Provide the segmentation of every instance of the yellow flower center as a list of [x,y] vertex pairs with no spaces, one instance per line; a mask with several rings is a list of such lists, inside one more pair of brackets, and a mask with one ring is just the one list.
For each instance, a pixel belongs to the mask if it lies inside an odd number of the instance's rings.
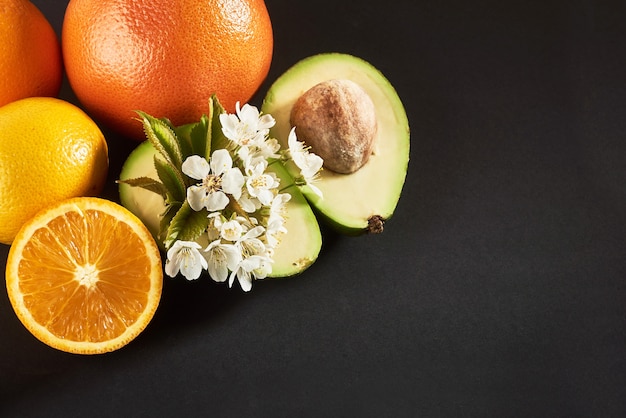
[[208,193],[212,193],[220,190],[221,188],[222,180],[221,176],[217,176],[212,174],[208,174],[203,180],[202,186],[207,192]]

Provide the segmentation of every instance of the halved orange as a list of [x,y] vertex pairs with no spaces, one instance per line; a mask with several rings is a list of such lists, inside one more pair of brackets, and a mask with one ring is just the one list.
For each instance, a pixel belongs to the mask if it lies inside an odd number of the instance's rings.
[[81,354],[95,354],[109,352],[125,346],[144,330],[152,318],[159,303],[162,291],[163,273],[159,250],[151,234],[138,218],[119,204],[101,198],[79,197],[62,201],[40,212],[20,229],[9,251],[6,272],[6,282],[9,299],[19,319],[34,336],[50,346],[63,351]]

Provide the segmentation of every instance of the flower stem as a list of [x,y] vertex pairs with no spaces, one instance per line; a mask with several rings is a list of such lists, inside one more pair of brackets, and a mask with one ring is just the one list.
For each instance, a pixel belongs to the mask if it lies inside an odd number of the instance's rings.
[[229,199],[229,205],[237,215],[243,216],[246,220],[250,221],[250,219],[248,213],[243,209],[239,203],[232,195],[228,195]]
[[279,189],[278,193],[281,193],[290,188],[296,186],[296,183],[292,183],[288,185]]

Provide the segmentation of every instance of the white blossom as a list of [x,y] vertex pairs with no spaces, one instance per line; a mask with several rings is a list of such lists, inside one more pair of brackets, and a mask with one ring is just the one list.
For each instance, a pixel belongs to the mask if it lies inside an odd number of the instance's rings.
[[241,159],[244,170],[248,169],[249,167],[257,164],[260,162],[267,162],[268,159],[273,158],[281,158],[278,152],[280,149],[280,145],[277,139],[266,137],[262,140],[260,140],[252,144],[244,145],[240,145],[237,151],[237,156]]
[[221,234],[221,226],[223,222],[221,212],[213,212],[208,215],[209,221],[207,228],[207,237],[209,242],[215,241],[220,238]]
[[266,160],[262,160],[253,166],[248,167],[246,171],[247,176],[246,185],[247,190],[250,196],[258,199],[262,205],[266,206],[270,205],[274,196],[274,190],[281,184],[274,173],[266,173],[265,171],[268,165]]
[[247,188],[243,188],[241,197],[238,201],[239,204],[244,211],[248,213],[253,213],[262,207],[261,203],[256,197],[250,196],[249,192],[248,192]]
[[236,104],[236,114],[221,114],[219,118],[222,126],[222,131],[227,138],[241,146],[246,146],[258,144],[263,142],[268,134],[270,129],[275,123],[274,119],[270,114],[261,115],[257,108],[248,104],[244,104],[241,108],[238,101]]
[[287,193],[282,193],[276,195],[272,201],[270,208],[270,212],[269,216],[270,220],[277,217],[282,219],[285,211],[285,206],[287,202],[291,200],[291,195]]
[[273,260],[268,256],[252,256],[257,259],[252,261],[256,267],[252,270],[252,274],[255,280],[261,280],[266,278],[272,271],[272,264]]
[[185,241],[177,240],[167,252],[167,258],[165,266],[165,272],[171,277],[175,277],[180,272],[187,280],[194,280],[198,279],[203,269],[207,269],[207,261],[198,250],[202,247],[198,243],[190,241]]
[[235,269],[231,273],[229,279],[229,285],[231,288],[236,277],[242,289],[247,292],[251,290],[252,286],[252,279],[264,279],[271,271],[270,259],[266,256],[254,255],[241,260]]
[[192,178],[203,182],[190,186],[187,190],[187,199],[192,209],[198,211],[204,208],[210,211],[217,211],[222,210],[228,205],[229,201],[227,194],[232,195],[237,200],[240,196],[245,180],[243,175],[238,167],[233,167],[233,162],[228,150],[224,149],[214,151],[209,161],[197,155],[192,155],[185,160],[182,165],[182,169],[183,173]]
[[315,194],[322,197],[322,191],[313,184],[317,179],[320,171],[323,165],[323,159],[317,155],[309,151],[309,149],[305,147],[304,143],[298,140],[294,128],[292,128],[288,137],[288,145],[291,157],[293,161],[300,170],[302,178]]
[[290,199],[292,195],[285,193],[276,195],[271,204],[265,234],[267,246],[274,249],[278,244],[280,235],[288,232],[284,225],[285,221],[284,213],[285,211],[285,205]]
[[257,145],[258,149],[257,153],[265,159],[274,158],[280,158],[279,152],[280,148],[280,144],[276,138],[267,137],[264,141]]
[[244,230],[242,225],[236,220],[229,220],[231,221],[224,222],[221,226],[220,230],[220,234],[223,239],[227,241],[235,242],[241,237]]
[[242,258],[239,249],[232,244],[224,244],[219,240],[215,240],[209,244],[209,245],[205,250],[208,267],[207,267],[209,274],[214,281],[219,282],[224,282],[228,277],[229,270],[235,270],[240,263]]
[[261,255],[266,253],[266,248],[264,243],[258,238],[265,232],[265,228],[262,226],[257,226],[250,229],[237,240],[234,245],[239,249],[241,253],[244,258],[254,255]]

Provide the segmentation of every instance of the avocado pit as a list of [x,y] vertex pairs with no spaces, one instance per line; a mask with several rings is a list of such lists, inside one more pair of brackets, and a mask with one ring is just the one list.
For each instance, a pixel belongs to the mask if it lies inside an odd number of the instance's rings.
[[325,168],[337,173],[348,174],[355,172],[367,162],[373,151],[377,127],[377,122],[375,106],[368,94],[355,82],[345,79],[332,79],[317,84],[300,96],[293,106],[290,116],[290,125],[295,126],[298,138],[310,146],[313,152],[323,158]]

